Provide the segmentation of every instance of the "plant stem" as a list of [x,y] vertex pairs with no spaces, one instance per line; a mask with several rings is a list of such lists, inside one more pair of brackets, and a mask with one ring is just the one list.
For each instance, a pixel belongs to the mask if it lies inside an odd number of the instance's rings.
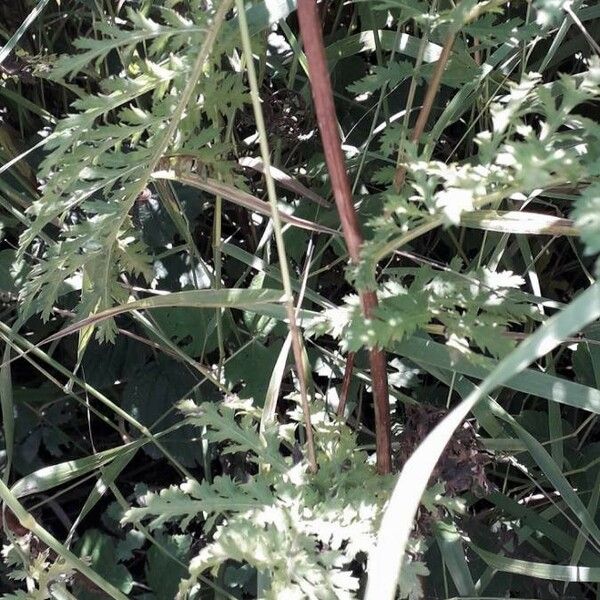
[[343,379],[341,389],[339,402],[337,410],[337,415],[343,419],[344,416],[346,404],[351,381],[352,372],[354,367],[355,357],[355,352],[349,352],[347,356]]
[[[331,84],[329,77],[321,28],[321,22],[317,7],[316,0],[298,0],[297,9],[304,49],[308,63],[311,88],[326,160],[335,199],[351,261],[356,265],[359,261],[363,239],[357,214],[355,210],[341,146]],[[391,439],[386,357],[383,349],[373,348],[370,352],[370,360],[376,424],[377,466],[379,472],[383,474],[391,472]],[[372,319],[378,304],[375,292],[359,290],[363,314],[366,319]]]
[[[415,126],[411,135],[411,140],[414,144],[419,141],[423,133],[431,112],[432,106],[440,86],[441,79],[449,58],[455,38],[455,34],[450,34],[445,43],[431,79],[420,111]],[[401,164],[402,158],[402,149],[398,156],[398,162],[393,184],[395,192],[398,193],[403,185],[406,174],[406,168]]]
[[303,348],[299,329],[297,325],[293,294],[281,224],[274,181],[271,172],[271,162],[266,129],[262,111],[257,79],[254,67],[250,38],[243,0],[236,0],[243,49],[246,60],[247,70],[251,93],[251,98],[258,132],[261,155],[265,169],[265,177],[269,202],[271,206],[271,215],[278,254],[285,296],[285,303],[292,340],[292,347],[299,384],[303,413],[305,422],[308,460],[311,471],[316,472],[317,466],[307,389],[306,375],[303,365]]

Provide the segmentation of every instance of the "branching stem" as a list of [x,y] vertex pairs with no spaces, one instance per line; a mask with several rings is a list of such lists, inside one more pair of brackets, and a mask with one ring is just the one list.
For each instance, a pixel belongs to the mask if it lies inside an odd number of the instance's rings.
[[[354,206],[339,135],[336,114],[326,60],[320,20],[316,0],[298,0],[297,10],[305,53],[307,57],[311,87],[328,170],[330,175],[333,192],[350,258],[354,264],[358,264],[363,239],[357,214]],[[377,468],[380,473],[389,473],[391,469],[391,440],[386,356],[382,349],[374,348],[370,350],[370,360],[376,424]],[[359,290],[363,314],[366,319],[372,319],[378,303],[375,292]]]
[[[431,112],[435,98],[439,89],[442,76],[450,56],[450,55],[455,38],[455,34],[450,34],[444,45],[439,59],[436,64],[434,73],[429,83],[425,97],[414,128],[411,135],[411,142],[415,143],[419,141],[423,133]],[[406,168],[402,163],[403,159],[402,148],[398,156],[398,162],[394,178],[393,186],[396,193],[400,191],[404,183],[406,172]]]

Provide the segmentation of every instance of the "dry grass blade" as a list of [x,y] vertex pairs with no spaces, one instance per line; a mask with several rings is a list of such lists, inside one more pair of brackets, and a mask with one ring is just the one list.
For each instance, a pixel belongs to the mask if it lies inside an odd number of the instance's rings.
[[461,225],[474,228],[505,233],[539,235],[568,236],[578,236],[578,231],[572,220],[539,213],[516,211],[483,210],[464,213],[461,217]]
[[[307,198],[325,208],[331,208],[331,204],[312,190],[303,185],[300,181],[281,170],[271,165],[270,172],[273,179],[279,183],[283,187],[299,195]],[[237,162],[242,166],[247,167],[264,174],[266,169],[263,162],[260,158],[242,157]]]
[[[266,216],[271,216],[271,209],[269,204],[250,194],[218,181],[210,178],[205,178],[193,173],[178,173],[174,171],[158,171],[153,174],[154,179],[169,179],[210,193],[250,210]],[[280,220],[300,228],[319,233],[338,235],[337,231],[327,227],[286,213],[280,210],[279,214]]]

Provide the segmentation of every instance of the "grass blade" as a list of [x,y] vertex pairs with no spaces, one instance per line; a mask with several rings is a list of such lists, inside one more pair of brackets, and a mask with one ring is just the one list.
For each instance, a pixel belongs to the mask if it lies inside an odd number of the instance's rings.
[[0,66],[18,43],[21,38],[34,21],[35,21],[48,3],[50,0],[40,0],[37,6],[33,9],[31,11],[22,23],[17,30],[7,42],[0,50]]
[[587,567],[575,565],[557,565],[513,559],[486,551],[476,546],[472,545],[473,550],[489,565],[497,570],[520,575],[524,575],[535,578],[568,582],[600,582],[600,567]]
[[18,499],[29,495],[41,493],[66,483],[104,466],[121,456],[128,456],[144,444],[144,440],[100,452],[90,456],[42,468],[22,478],[11,487],[10,491]]
[[[600,390],[548,374],[528,369],[520,373],[516,373],[501,384],[507,387],[522,392],[594,413],[600,414]],[[465,355],[444,345],[424,338],[414,336],[395,345],[394,349],[399,354],[415,361],[483,380],[497,367],[498,362],[483,356],[476,355],[476,362],[471,360]]]
[[69,566],[78,571],[112,598],[116,600],[127,600],[127,597],[118,589],[99,575],[82,560],[69,550],[37,522],[34,518],[21,504],[4,482],[0,480],[0,498],[13,513],[18,520],[22,527],[30,531],[46,545],[64,559]]
[[471,576],[465,554],[460,534],[453,523],[437,522],[434,526],[435,537],[441,554],[458,592],[462,596],[476,594],[475,586]]
[[14,446],[14,413],[12,387],[11,369],[10,360],[10,345],[6,344],[3,354],[3,362],[0,368],[0,401],[6,456],[6,462],[4,470],[3,481],[8,482],[12,463]]
[[479,387],[449,413],[431,432],[406,463],[400,475],[381,523],[376,546],[369,556],[369,576],[365,600],[392,600],[395,596],[398,579],[402,576],[401,566],[415,516],[432,471],[454,431],[480,399],[526,367],[537,358],[549,352],[565,338],[571,335],[600,316],[600,284],[594,284],[573,301],[567,308],[547,321],[498,365]]

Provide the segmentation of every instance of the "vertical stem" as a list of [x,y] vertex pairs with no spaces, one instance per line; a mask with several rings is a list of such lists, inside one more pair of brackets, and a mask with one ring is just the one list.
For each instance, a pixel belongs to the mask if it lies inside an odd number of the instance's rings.
[[[215,269],[215,289],[221,289],[222,267],[222,198],[216,195],[214,214],[213,237],[213,258]],[[225,359],[225,353],[223,327],[223,313],[221,308],[217,308],[215,315],[217,322],[217,332],[219,356],[218,372],[217,379],[221,381],[222,370]]]
[[355,353],[353,352],[349,352],[346,359],[346,364],[342,383],[339,402],[337,410],[337,415],[343,418],[344,416],[351,380],[352,373],[354,365]]
[[[422,107],[420,111],[414,128],[411,137],[411,142],[418,142],[423,133],[439,88],[442,76],[450,55],[455,39],[455,34],[450,34],[445,43],[426,92]],[[397,194],[400,190],[404,182],[406,174],[406,168],[402,165],[398,165],[396,171],[394,179],[394,189]],[[399,154],[398,161],[401,162],[401,154]]]
[[[356,264],[360,261],[360,251],[363,241],[358,218],[354,206],[337,127],[337,120],[332,91],[326,60],[320,20],[316,0],[297,0],[297,10],[305,53],[307,57],[311,87],[326,160],[335,199],[351,261]],[[370,352],[370,361],[376,426],[377,466],[379,473],[389,473],[391,469],[390,417],[385,353],[381,349],[373,348]],[[374,291],[359,290],[363,314],[368,319],[373,318],[374,310],[377,306],[377,298]]]
[[292,340],[292,347],[299,384],[303,413],[305,422],[308,459],[311,471],[316,472],[317,466],[307,389],[306,375],[303,365],[303,347],[300,335],[300,331],[297,325],[291,281],[280,219],[274,182],[271,173],[271,162],[266,130],[261,105],[257,79],[253,61],[252,50],[243,0],[236,0],[236,5],[239,15],[239,21],[243,50],[246,57],[247,69],[253,107],[259,139],[261,155],[265,169],[265,175],[268,196],[271,207],[273,228],[280,264],[283,285],[286,299],[285,303]]

